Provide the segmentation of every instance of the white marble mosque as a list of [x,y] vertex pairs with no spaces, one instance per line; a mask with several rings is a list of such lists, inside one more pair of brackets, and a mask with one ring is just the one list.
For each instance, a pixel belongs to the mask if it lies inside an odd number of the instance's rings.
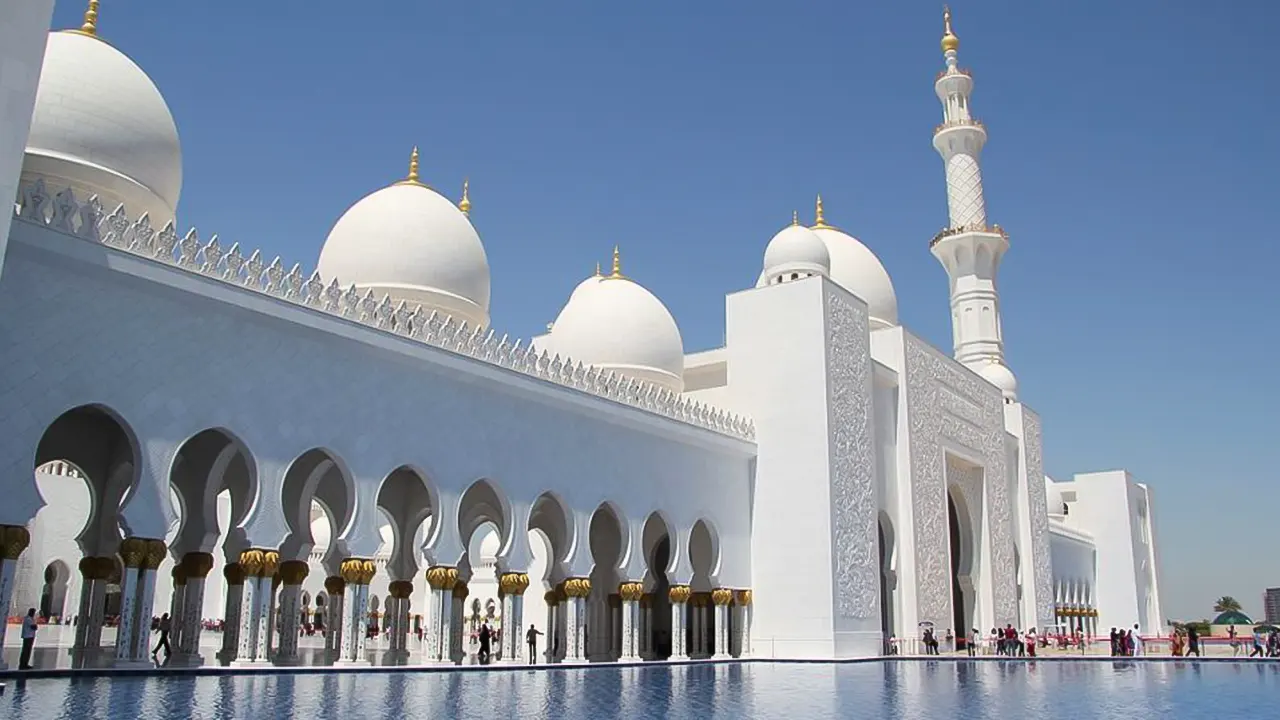
[[[970,114],[974,75],[958,66],[959,41],[946,14],[936,92],[944,113],[932,139],[945,167],[947,227],[922,243],[942,266],[951,290],[952,353],[936,350],[899,323],[893,282],[869,247],[831,223],[819,198],[813,223],[761,229],[762,272],[726,290],[725,345],[687,353],[675,317],[615,256],[611,268],[579,283],[544,336],[517,340],[494,327],[488,258],[466,192],[457,203],[424,184],[415,149],[407,175],[353,202],[320,245],[314,266],[267,256],[176,225],[184,172],[178,129],[159,88],[110,38],[110,14],[91,1],[82,27],[49,32],[53,0],[30,0],[9,11],[0,34],[0,60],[9,75],[0,91],[0,192],[13,192],[15,213],[0,218],[0,401],[3,405],[0,602],[9,617],[31,608],[75,623],[74,655],[121,666],[147,662],[151,618],[173,614],[179,663],[296,664],[300,626],[322,627],[329,663],[368,663],[367,627],[389,630],[388,653],[401,663],[461,663],[474,607],[503,627],[502,661],[527,662],[522,631],[535,625],[553,663],[759,656],[831,658],[881,655],[889,638],[913,638],[929,623],[938,628],[1139,626],[1147,634],[1162,630],[1152,492],[1121,470],[1053,481],[1043,470],[1041,419],[1023,400],[1006,358],[996,274],[1011,237],[989,219],[979,162],[988,131]],[[202,619],[227,623],[216,659],[201,653]],[[103,647],[103,624],[115,625],[115,644]]]

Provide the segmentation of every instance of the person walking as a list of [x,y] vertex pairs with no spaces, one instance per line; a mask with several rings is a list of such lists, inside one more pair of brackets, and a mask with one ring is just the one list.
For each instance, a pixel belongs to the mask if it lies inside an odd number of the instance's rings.
[[480,664],[485,665],[489,664],[491,638],[492,634],[487,623],[481,626],[479,633],[479,658]]
[[526,634],[526,638],[528,649],[529,664],[537,664],[537,655],[536,651],[537,645],[537,637],[542,634],[535,626],[532,622]]
[[977,649],[980,639],[980,635],[977,628],[973,628],[968,641],[966,644],[969,658],[976,656]]
[[1186,656],[1189,657],[1194,654],[1195,656],[1200,657],[1200,645],[1198,632],[1195,627],[1189,626],[1187,630],[1187,649]]
[[20,654],[19,665],[19,670],[29,670],[33,668],[30,662],[37,630],[38,626],[35,618],[36,608],[30,608],[26,616],[22,619],[21,638],[22,642]]
[[156,630],[160,635],[159,641],[152,651],[153,660],[158,665],[162,664],[157,655],[162,647],[165,651],[164,662],[163,664],[167,664],[171,655],[171,649],[169,637],[171,630],[171,621],[168,613],[164,613],[157,623]]

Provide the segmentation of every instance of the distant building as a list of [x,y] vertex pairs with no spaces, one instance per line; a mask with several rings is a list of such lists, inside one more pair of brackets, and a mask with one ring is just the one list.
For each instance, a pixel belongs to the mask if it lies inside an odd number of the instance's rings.
[[1268,588],[1264,593],[1264,607],[1265,621],[1270,624],[1280,624],[1280,588]]

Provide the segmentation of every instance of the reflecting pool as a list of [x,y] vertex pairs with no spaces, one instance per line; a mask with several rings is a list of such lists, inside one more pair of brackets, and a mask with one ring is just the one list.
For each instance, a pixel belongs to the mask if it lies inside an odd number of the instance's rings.
[[794,720],[859,717],[1068,719],[1091,718],[1157,719],[1255,718],[1267,715],[1280,695],[1280,665],[1273,663],[1144,663],[1095,661],[1087,662],[900,662],[857,664],[748,664],[436,673],[295,674],[11,680],[0,702],[0,718],[155,720],[178,718],[257,720],[332,718],[553,718],[567,720],[603,720],[788,718]]

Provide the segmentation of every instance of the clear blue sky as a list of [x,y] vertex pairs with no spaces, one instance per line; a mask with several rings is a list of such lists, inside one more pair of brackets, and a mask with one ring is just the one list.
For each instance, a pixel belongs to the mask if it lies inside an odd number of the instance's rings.
[[[626,271],[663,299],[679,321],[688,351],[720,345],[725,294],[754,283],[766,242],[798,209],[809,218],[815,192],[823,192],[830,220],[857,235],[879,255],[895,281],[903,323],[941,348],[950,344],[947,279],[926,244],[946,220],[943,170],[929,140],[942,112],[931,88],[940,58],[941,3],[922,0],[854,3],[838,0],[605,3],[582,0],[456,2],[170,2],[105,0],[99,33],[146,68],[167,98],[183,139],[185,175],[179,218],[202,232],[311,267],[331,224],[357,198],[403,176],[411,146],[421,146],[423,179],[456,197],[465,175],[471,178],[473,214],[492,264],[492,316],[499,330],[528,338],[553,319],[573,286],[620,244]],[[1276,532],[1280,477],[1275,470],[1278,330],[1274,268],[1280,161],[1275,44],[1280,4],[1261,0],[1218,3],[1159,0],[1048,2],[955,0],[961,63],[976,74],[973,108],[991,133],[983,159],[989,217],[1011,231],[1012,245],[1000,274],[1005,344],[1024,399],[1044,416],[1047,470],[1053,475],[1123,467],[1154,488],[1167,616],[1204,617],[1214,597],[1230,593],[1259,615],[1263,587],[1280,585]],[[79,25],[84,0],[58,0],[55,27]]]

